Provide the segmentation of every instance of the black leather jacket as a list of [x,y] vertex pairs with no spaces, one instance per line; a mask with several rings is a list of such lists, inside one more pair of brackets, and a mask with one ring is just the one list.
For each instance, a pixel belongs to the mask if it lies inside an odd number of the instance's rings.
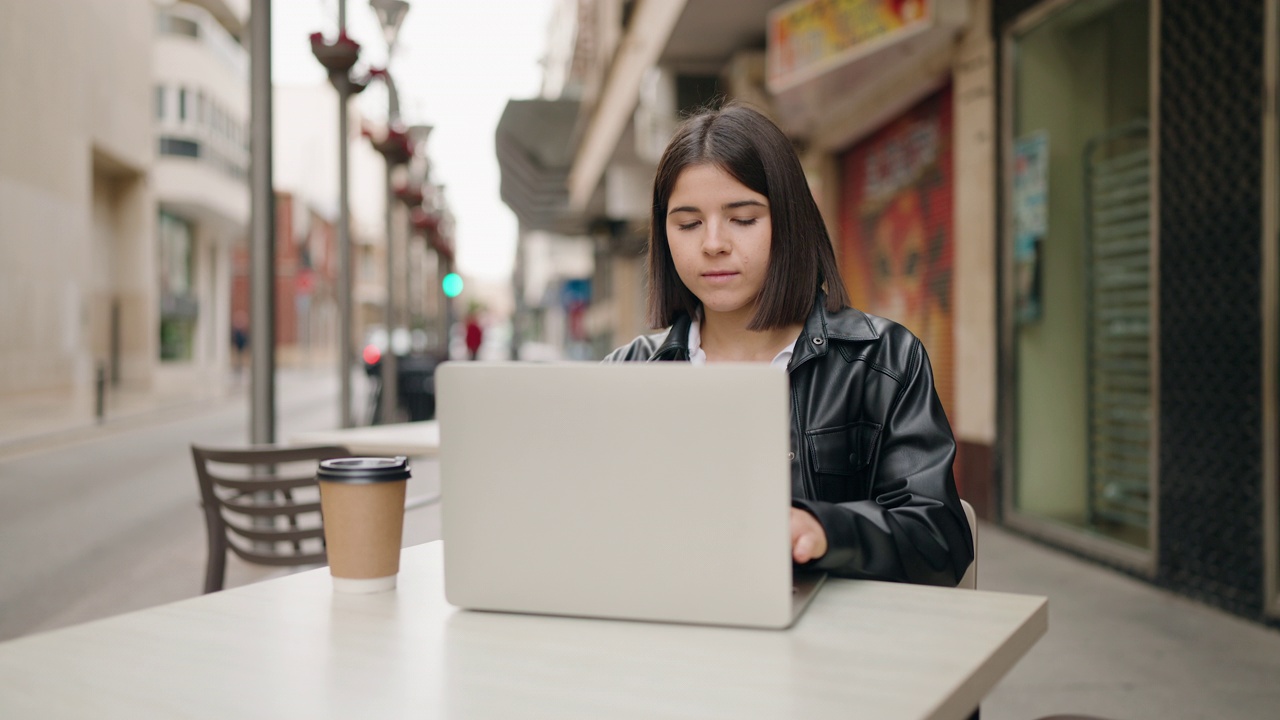
[[[959,501],[952,470],[956,444],[935,390],[931,367],[921,342],[902,325],[850,308],[828,314],[819,298],[799,337],[788,368],[792,398],[792,504],[811,512],[824,527],[828,542],[827,554],[808,565],[843,576],[950,586],[957,585],[973,558],[973,544],[967,520]],[[688,361],[689,316],[681,316],[668,332],[641,337],[611,353],[604,361]]]

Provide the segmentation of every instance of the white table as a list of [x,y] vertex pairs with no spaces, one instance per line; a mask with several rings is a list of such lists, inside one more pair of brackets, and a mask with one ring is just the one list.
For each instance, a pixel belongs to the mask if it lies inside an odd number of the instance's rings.
[[1040,597],[847,580],[830,580],[795,627],[788,631],[752,630],[469,612],[450,607],[443,598],[440,542],[405,549],[397,591],[365,596],[335,595],[324,568],[0,644],[0,717],[7,718],[589,718],[720,717],[743,718],[966,718],[982,697],[1047,630],[1047,601]]
[[439,426],[436,420],[358,427],[343,429],[301,432],[288,437],[290,444],[298,445],[309,444],[341,445],[358,455],[402,455],[412,457],[435,457],[438,453],[440,441]]

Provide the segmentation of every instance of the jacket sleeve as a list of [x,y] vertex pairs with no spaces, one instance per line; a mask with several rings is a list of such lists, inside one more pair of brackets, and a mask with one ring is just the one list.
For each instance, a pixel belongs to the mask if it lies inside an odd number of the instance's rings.
[[907,373],[882,427],[878,457],[869,471],[873,473],[869,500],[843,503],[795,499],[792,504],[815,515],[827,534],[827,554],[807,565],[843,576],[946,586],[956,586],[972,561],[974,552],[970,529],[956,490],[952,468],[956,444],[934,387],[931,365],[919,339],[915,340]]

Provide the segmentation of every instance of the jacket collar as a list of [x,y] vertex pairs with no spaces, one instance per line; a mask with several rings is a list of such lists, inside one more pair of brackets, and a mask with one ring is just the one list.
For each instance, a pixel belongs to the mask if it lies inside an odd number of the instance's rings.
[[692,322],[689,314],[681,313],[676,319],[666,337],[650,358],[651,361],[689,360],[688,337]]
[[[825,355],[831,340],[859,342],[878,339],[878,334],[866,314],[854,308],[846,307],[834,313],[828,313],[825,309],[825,294],[819,293],[798,339],[791,363],[793,367],[813,357]],[[654,361],[671,360],[685,360],[689,358],[688,338],[692,318],[682,313],[676,319],[663,341],[650,358]]]
[[831,340],[855,342],[875,340],[879,337],[866,314],[852,307],[845,307],[833,313],[829,313],[825,308],[825,294],[819,292],[799,338],[791,362],[791,367],[796,367],[812,358],[824,356],[828,352]]

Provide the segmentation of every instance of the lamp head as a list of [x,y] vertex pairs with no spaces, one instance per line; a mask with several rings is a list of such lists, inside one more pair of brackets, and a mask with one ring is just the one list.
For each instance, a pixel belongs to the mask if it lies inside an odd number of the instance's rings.
[[409,3],[405,0],[370,0],[370,4],[376,13],[388,45],[388,56],[394,48],[400,28],[409,8]]
[[416,144],[420,144],[426,142],[433,128],[433,125],[419,124],[409,126],[408,130],[411,140]]

